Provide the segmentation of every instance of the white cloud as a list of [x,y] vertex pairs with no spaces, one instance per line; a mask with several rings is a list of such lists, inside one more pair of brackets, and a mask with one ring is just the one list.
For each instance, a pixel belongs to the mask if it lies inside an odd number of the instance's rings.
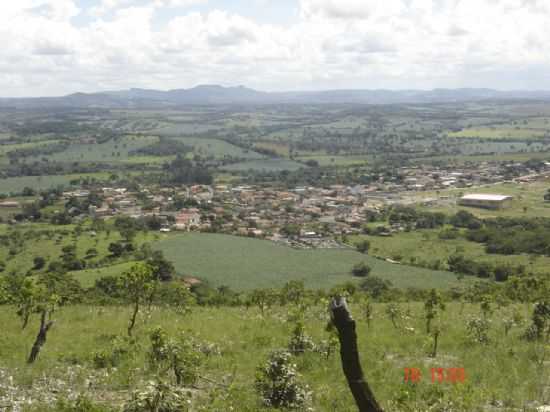
[[[198,0],[98,0],[94,8],[79,10],[76,0],[20,0],[2,2],[0,6],[0,89],[5,95],[50,94],[132,87],[178,88],[204,83],[241,84],[270,90],[350,87],[372,88],[385,87],[411,88],[471,86],[510,88],[550,88],[550,80],[541,74],[550,70],[550,3],[545,0],[383,0],[299,0],[299,21],[285,26],[265,24],[229,11],[210,8],[208,12],[188,12],[185,7],[203,2]],[[81,27],[75,22],[80,13],[92,20]],[[161,9],[164,17],[160,24],[154,20]],[[174,14],[167,22],[166,11]],[[529,76],[530,69],[537,72],[537,76]]]

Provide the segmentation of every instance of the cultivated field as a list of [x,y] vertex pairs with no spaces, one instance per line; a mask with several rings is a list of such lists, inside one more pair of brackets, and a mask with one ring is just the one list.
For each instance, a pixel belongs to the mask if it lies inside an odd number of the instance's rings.
[[432,287],[446,289],[460,284],[455,275],[445,271],[434,271],[388,263],[359,253],[352,250],[298,250],[275,244],[269,241],[223,235],[189,233],[171,235],[153,244],[154,249],[162,250],[165,256],[175,264],[176,268],[181,274],[205,279],[215,286],[226,285],[236,290],[245,290],[268,287],[280,287],[290,280],[302,280],[309,288],[326,288],[349,281],[358,281],[350,275],[352,266],[364,260],[372,269],[372,275],[389,280],[397,287]]

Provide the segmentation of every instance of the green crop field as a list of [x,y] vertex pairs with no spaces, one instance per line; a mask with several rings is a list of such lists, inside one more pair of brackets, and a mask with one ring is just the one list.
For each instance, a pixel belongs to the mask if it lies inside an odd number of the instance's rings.
[[284,159],[267,159],[263,160],[255,160],[237,163],[229,165],[223,167],[222,170],[229,171],[239,171],[244,172],[250,170],[259,171],[276,172],[286,170],[293,171],[297,170],[301,168],[308,168],[304,165],[290,160]]
[[363,165],[368,162],[368,156],[354,155],[349,156],[333,155],[315,155],[311,156],[300,156],[298,159],[302,161],[314,160],[318,162],[320,166],[346,166]]
[[392,281],[396,287],[427,287],[448,288],[460,284],[456,276],[448,272],[428,270],[393,264],[364,255],[352,250],[299,250],[273,243],[269,241],[224,235],[188,233],[170,235],[160,241],[153,244],[153,248],[163,251],[164,255],[175,264],[176,268],[181,274],[202,278],[217,286],[226,285],[237,290],[247,290],[256,288],[281,286],[290,280],[303,280],[308,287],[317,288],[324,288],[355,279],[350,274],[351,266],[364,260],[372,269],[372,275]]
[[189,146],[193,147],[193,154],[197,154],[203,157],[212,156],[216,158],[223,158],[228,156],[246,159],[260,159],[264,157],[262,155],[253,151],[247,150],[219,139],[188,137],[175,137],[175,139]]
[[497,127],[480,127],[465,129],[458,132],[452,132],[448,134],[451,137],[472,137],[490,139],[499,139],[503,138],[510,139],[516,139],[535,138],[544,136],[550,132],[545,130],[535,129],[495,126]]
[[85,173],[83,174],[57,175],[35,176],[28,176],[0,179],[0,193],[13,193],[20,192],[25,186],[36,190],[44,190],[61,186],[69,187],[71,181],[82,178],[94,178],[98,180],[108,179],[109,175],[108,173]]
[[[70,145],[65,151],[56,153],[48,156],[49,161],[68,162],[101,162],[125,160],[129,157],[129,152],[145,147],[158,141],[158,137],[152,136],[124,136],[122,138],[99,144],[83,144],[79,143]],[[28,161],[40,160],[41,156],[29,158]]]
[[10,152],[20,149],[25,149],[43,146],[51,144],[59,143],[59,140],[47,140],[43,141],[26,143],[8,144],[4,144],[0,145],[0,156],[4,155]]

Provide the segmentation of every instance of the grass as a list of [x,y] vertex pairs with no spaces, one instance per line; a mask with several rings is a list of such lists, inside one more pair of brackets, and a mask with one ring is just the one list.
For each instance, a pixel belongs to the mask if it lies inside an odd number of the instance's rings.
[[13,151],[20,149],[25,149],[32,148],[54,144],[60,142],[60,140],[46,140],[46,141],[23,143],[10,144],[6,145],[0,145],[0,156],[5,155]]
[[549,132],[546,130],[522,128],[520,126],[516,127],[506,127],[498,126],[496,127],[480,127],[464,129],[458,132],[452,132],[448,134],[451,137],[464,137],[469,138],[469,137],[489,139],[500,139],[504,138],[509,139],[520,139],[535,138],[545,136]]
[[108,179],[109,175],[108,173],[85,173],[81,174],[57,175],[33,176],[25,176],[0,179],[0,193],[18,193],[25,187],[29,187],[37,191],[44,190],[61,186],[70,186],[70,181],[82,178],[94,178],[98,180]]
[[130,269],[135,262],[133,261],[115,264],[110,266],[97,268],[93,268],[77,271],[69,272],[74,276],[76,280],[78,280],[82,287],[86,288],[93,287],[95,283],[95,281],[103,277],[111,276],[116,277],[120,275],[124,272]]
[[[152,136],[136,136],[128,135],[115,140],[113,139],[101,144],[83,144],[79,143],[70,145],[65,151],[56,153],[48,156],[49,161],[66,162],[108,162],[126,160],[130,157],[130,152],[150,145],[158,141],[158,137]],[[41,160],[42,156],[38,156],[33,158],[29,158],[29,161]]]
[[267,159],[263,160],[255,160],[237,163],[228,165],[221,168],[222,170],[229,171],[239,171],[244,172],[249,170],[269,172],[277,172],[285,170],[293,171],[297,170],[301,168],[308,168],[304,165],[290,160],[284,159]]
[[318,162],[320,166],[345,166],[343,167],[358,165],[365,165],[369,160],[367,156],[360,156],[353,155],[349,156],[333,155],[315,155],[313,156],[300,156],[299,160],[303,161],[314,160]]
[[[172,337],[192,334],[217,346],[222,354],[205,357],[199,373],[202,377],[194,390],[195,402],[207,411],[267,411],[253,387],[258,366],[264,365],[269,353],[274,349],[287,347],[293,325],[287,321],[288,308],[272,307],[263,317],[256,308],[194,308],[189,315],[183,316],[168,309],[153,308],[139,315],[135,333],[136,344],[116,368],[96,369],[93,364],[93,354],[98,351],[111,351],[110,336],[124,335],[130,312],[130,307],[108,307],[74,306],[56,311],[54,317],[55,323],[37,362],[31,366],[24,365],[38,327],[37,316],[32,317],[29,327],[22,331],[14,308],[5,305],[0,312],[3,333],[0,338],[0,371],[14,379],[12,385],[20,395],[35,400],[53,396],[65,397],[82,393],[98,401],[112,406],[119,405],[129,398],[129,392],[157,376],[148,368],[147,353],[150,344],[147,335],[151,327],[161,327]],[[435,359],[426,356],[431,347],[431,340],[424,332],[424,316],[421,304],[400,304],[401,312],[408,312],[408,317],[398,320],[396,329],[385,314],[386,304],[374,304],[371,328],[367,327],[358,305],[353,303],[349,306],[357,321],[358,349],[369,384],[385,410],[395,412],[437,410],[446,410],[459,412],[488,410],[489,405],[499,404],[505,407],[491,410],[517,410],[534,411],[534,407],[549,402],[548,382],[550,370],[538,363],[549,350],[541,345],[519,339],[525,325],[513,327],[508,336],[504,335],[502,321],[516,312],[527,319],[531,310],[530,305],[515,305],[499,309],[491,318],[490,343],[486,345],[471,343],[467,338],[465,323],[468,317],[479,314],[479,305],[448,304],[439,321],[441,331],[438,354]],[[357,410],[341,369],[339,355],[335,353],[329,357],[309,352],[293,359],[300,374],[300,379],[311,388],[314,411],[352,412]],[[305,318],[305,331],[316,343],[329,338],[325,328],[327,317],[325,305],[309,305]],[[465,368],[466,383],[431,383],[430,372],[431,367]],[[421,383],[404,384],[404,368],[420,368],[422,375]],[[232,381],[230,387],[221,389],[212,383]],[[40,411],[53,410],[42,407]]]
[[180,273],[205,279],[215,286],[226,285],[236,290],[245,290],[268,287],[280,287],[290,280],[303,280],[308,287],[317,288],[329,288],[336,284],[357,280],[351,276],[350,271],[354,264],[364,261],[372,268],[371,274],[391,281],[397,287],[432,287],[446,289],[460,284],[455,275],[442,271],[435,271],[393,264],[361,254],[352,250],[299,250],[264,240],[252,239],[244,237],[231,237],[226,235],[189,233],[169,235],[152,245],[155,249],[162,250],[165,256],[174,263],[176,268]]
[[253,151],[247,150],[229,143],[225,141],[217,139],[188,137],[179,137],[175,139],[189,146],[193,147],[193,154],[201,155],[203,157],[213,156],[218,159],[230,156],[231,157],[246,159],[260,159],[264,157],[262,155]]
[[[121,239],[118,231],[100,232],[95,235],[85,229],[78,237],[73,233],[75,225],[57,226],[46,224],[27,224],[18,226],[16,231],[22,235],[24,242],[17,250],[15,255],[10,254],[10,247],[3,245],[0,249],[0,260],[6,263],[5,273],[15,272],[25,274],[33,268],[33,261],[35,257],[40,256],[46,259],[46,265],[50,262],[57,259],[61,256],[63,247],[69,245],[75,245],[78,259],[84,259],[88,250],[92,248],[97,250],[97,257],[86,260],[87,264],[97,263],[109,255],[108,245]],[[114,261],[112,266],[99,269],[91,269],[84,271],[73,272],[76,278],[85,286],[92,286],[99,274],[112,275],[123,271],[123,266]],[[138,245],[155,239],[154,234],[148,232],[137,234],[135,240]],[[51,231],[50,235],[44,233],[41,237],[28,236],[27,232],[35,232],[39,231]],[[7,225],[0,225],[0,234],[4,235],[12,233]]]
[[[489,185],[482,187],[443,190],[438,193],[432,192],[425,192],[415,197],[418,200],[428,198],[436,198],[439,196],[449,196],[451,201],[441,205],[425,207],[431,211],[440,211],[449,214],[453,214],[460,210],[466,210],[480,217],[497,217],[501,216],[516,217],[550,217],[550,203],[544,201],[543,196],[550,187],[550,183],[545,180],[528,183],[508,183]],[[511,207],[498,210],[490,210],[456,205],[455,200],[463,194],[469,194],[471,193],[501,194],[513,196]]]
[[540,256],[487,254],[483,244],[471,242],[461,237],[454,239],[447,239],[443,240],[438,237],[440,230],[418,230],[420,231],[402,232],[389,237],[359,235],[350,239],[354,243],[362,239],[368,239],[371,244],[370,254],[393,259],[398,259],[404,263],[409,263],[413,261],[417,264],[424,262],[428,264],[438,260],[445,266],[448,257],[457,253],[479,262],[486,262],[492,264],[498,264],[507,263],[513,266],[524,265],[529,272],[540,273],[547,273],[550,266],[550,257]]

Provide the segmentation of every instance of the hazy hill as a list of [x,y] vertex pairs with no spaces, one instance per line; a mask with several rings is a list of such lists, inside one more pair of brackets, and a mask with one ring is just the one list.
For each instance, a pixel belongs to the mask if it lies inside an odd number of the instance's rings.
[[379,104],[422,103],[435,103],[509,99],[521,99],[550,101],[550,91],[499,91],[491,89],[467,89],[401,90],[337,90],[298,92],[267,92],[259,91],[242,86],[232,87],[225,87],[217,85],[202,85],[189,89],[178,89],[165,91],[135,88],[124,90],[95,93],[77,93],[61,97],[35,98],[0,98],[0,108],[84,107],[124,108],[141,107],[158,108],[185,105],[236,104],[265,104],[288,103],[313,104],[336,103]]

